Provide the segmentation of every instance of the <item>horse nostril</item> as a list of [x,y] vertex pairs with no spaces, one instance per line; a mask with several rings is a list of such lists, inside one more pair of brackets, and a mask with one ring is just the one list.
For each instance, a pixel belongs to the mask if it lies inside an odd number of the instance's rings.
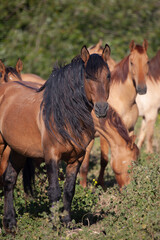
[[142,87],[138,86],[137,89],[137,93],[141,95],[146,94],[147,90],[147,89],[146,85],[145,87]]

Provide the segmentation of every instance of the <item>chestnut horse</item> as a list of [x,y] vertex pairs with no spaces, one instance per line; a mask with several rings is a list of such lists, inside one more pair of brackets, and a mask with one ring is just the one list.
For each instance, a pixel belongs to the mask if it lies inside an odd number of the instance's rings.
[[[102,42],[101,38],[97,44],[92,46],[88,48],[89,53],[92,54],[96,53],[97,54],[102,55],[103,49]],[[115,65],[116,65],[116,63],[111,57],[111,56],[109,57],[107,62],[110,70],[111,71],[113,70]]]
[[17,63],[15,68],[11,67],[5,67],[4,63],[0,60],[0,71],[1,75],[0,80],[0,84],[3,83],[13,81],[27,81],[32,82],[43,85],[44,83],[46,81],[37,75],[29,73],[21,73],[21,72],[23,68],[23,64],[21,60],[22,59],[18,59]]
[[153,153],[152,138],[153,140],[154,126],[157,118],[159,107],[160,109],[160,57],[160,50],[159,50],[156,55],[149,62],[149,73],[146,81],[147,89],[147,93],[143,96],[138,95],[136,99],[139,111],[139,116],[143,117],[140,130],[138,142],[138,147],[141,148],[144,141],[146,138],[146,152],[149,153]]
[[[135,45],[133,39],[130,44],[130,54],[115,65],[114,69],[111,72],[111,77],[110,92],[108,101],[111,106],[118,112],[131,136],[133,133],[134,127],[138,117],[138,109],[137,105],[135,101],[136,99],[137,93],[141,95],[146,93],[147,89],[146,82],[146,77],[148,73],[148,59],[147,52],[148,44],[146,40],[144,40],[143,45]],[[104,186],[104,172],[108,162],[108,154],[109,148],[107,143],[104,139],[100,137],[101,155],[101,167],[98,179],[98,184]],[[87,176],[89,165],[89,155],[94,142],[95,141],[91,141],[86,151],[86,155],[80,170],[80,176],[81,180],[80,183],[83,187],[87,187]]]
[[[48,80],[39,89],[35,88],[35,84],[19,82],[10,82],[0,85],[0,156],[2,157],[6,144],[10,146],[11,150],[10,160],[5,173],[2,172],[4,180],[4,191],[5,199],[3,225],[7,232],[11,232],[15,230],[16,224],[15,212],[13,204],[13,191],[18,174],[24,164],[22,160],[26,157],[39,158],[44,158],[45,160],[49,185],[48,192],[49,200],[54,208],[54,202],[59,201],[61,194],[58,179],[58,162],[63,159],[67,162],[66,173],[66,179],[64,189],[64,209],[67,213],[63,220],[67,223],[71,218],[71,204],[74,193],[77,173],[84,156],[86,147],[94,137],[95,130],[94,123],[101,129],[101,121],[95,118],[103,118],[107,115],[108,105],[107,100],[109,95],[110,73],[108,66],[106,62],[110,53],[110,49],[107,44],[103,51],[102,57],[96,54],[89,55],[87,48],[83,47],[81,51],[81,56],[76,58],[69,64],[61,68],[54,68]],[[137,148],[133,146],[127,148],[126,142],[125,146],[130,154],[130,161],[136,159],[135,155]],[[91,113],[93,109],[96,116],[93,119]],[[0,168],[4,163],[0,160]],[[101,134],[105,136],[103,129]],[[22,155],[23,156],[20,163],[19,161]]]

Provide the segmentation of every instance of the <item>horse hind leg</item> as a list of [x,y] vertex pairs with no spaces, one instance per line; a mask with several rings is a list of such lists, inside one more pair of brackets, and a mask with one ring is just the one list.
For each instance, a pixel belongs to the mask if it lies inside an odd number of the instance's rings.
[[154,119],[147,121],[146,126],[147,131],[146,134],[146,152],[149,153],[153,153],[153,145],[152,143],[154,131],[154,127],[156,120],[156,116]]
[[108,157],[109,150],[109,146],[106,140],[102,137],[100,137],[100,143],[101,151],[101,155],[100,170],[98,180],[98,184],[102,186],[103,188],[104,186],[104,175],[105,169],[107,165],[109,160]]
[[7,167],[8,163],[9,156],[10,152],[10,150],[9,146],[7,146],[3,139],[2,135],[0,133],[0,187],[4,186],[3,185],[3,175]]
[[137,145],[140,150],[144,142],[146,134],[146,119],[144,118],[143,117],[142,121],[139,134],[138,141]]
[[16,231],[17,224],[16,221],[16,216],[14,207],[13,202],[13,195],[14,189],[17,179],[19,173],[22,167],[24,162],[23,163],[24,158],[12,150],[9,157],[9,161],[8,166],[3,176],[4,195],[4,211],[3,224],[4,228],[7,233],[15,233]]
[[87,178],[89,167],[89,161],[90,153],[94,143],[94,138],[89,144],[86,149],[86,151],[85,156],[80,169],[80,185],[85,188],[86,186],[87,188]]

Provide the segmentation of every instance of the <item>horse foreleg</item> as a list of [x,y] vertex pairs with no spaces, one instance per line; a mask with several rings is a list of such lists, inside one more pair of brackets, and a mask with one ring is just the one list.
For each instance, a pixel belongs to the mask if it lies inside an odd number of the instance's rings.
[[26,158],[19,155],[13,151],[12,150],[10,154],[8,166],[3,176],[4,194],[4,212],[3,225],[5,229],[6,232],[15,233],[17,224],[16,223],[16,216],[14,207],[13,202],[13,195],[14,189],[17,179],[17,177],[19,172],[22,168],[24,164],[24,161],[22,161]]
[[6,169],[8,165],[9,156],[11,151],[10,147],[7,145],[4,150],[1,156],[0,171],[0,176],[2,176]]
[[46,163],[47,173],[49,185],[48,190],[48,194],[49,200],[52,205],[53,208],[54,206],[54,202],[56,202],[60,199],[61,195],[61,192],[58,179],[58,165],[57,161],[54,161],[53,159],[51,160],[50,161]]
[[87,185],[87,176],[89,168],[89,161],[90,153],[94,143],[94,138],[89,144],[86,149],[86,151],[85,156],[80,169],[80,185],[85,188]]
[[82,157],[79,161],[75,161],[74,163],[70,164],[67,165],[66,170],[66,179],[64,187],[64,193],[63,197],[64,209],[65,217],[64,215],[63,221],[67,224],[70,220],[71,222],[71,205],[72,201],[75,191],[75,186],[77,174],[79,170],[81,163],[83,159]]
[[[4,186],[3,185],[3,174],[5,171],[8,163],[8,159],[6,159],[4,155],[3,155],[6,148],[6,144],[3,139],[2,135],[0,133],[0,187]],[[7,161],[7,165],[6,163]],[[9,155],[8,156],[9,158]]]
[[108,163],[109,159],[108,160],[109,147],[108,143],[105,138],[104,139],[101,135],[100,138],[101,155],[100,170],[100,171],[98,179],[98,184],[102,186],[103,188],[104,186],[104,175],[105,169]]
[[153,153],[153,147],[152,143],[154,131],[154,127],[156,120],[157,115],[156,117],[155,115],[155,118],[146,122],[146,130],[147,128],[146,135],[146,152],[149,153]]
[[142,120],[140,131],[137,145],[140,150],[142,146],[146,135],[146,120],[144,117]]

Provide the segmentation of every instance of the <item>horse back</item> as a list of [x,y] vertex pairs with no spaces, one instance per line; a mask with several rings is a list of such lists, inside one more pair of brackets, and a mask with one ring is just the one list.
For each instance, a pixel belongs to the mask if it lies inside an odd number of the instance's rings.
[[23,73],[25,74],[21,74],[22,80],[26,82],[27,81],[28,82],[32,82],[40,84],[44,84],[45,82],[46,81],[39,76],[34,74],[28,73]]
[[3,137],[9,146],[10,146],[16,151],[26,156],[31,155],[35,157],[42,157],[43,153],[41,143],[41,131],[40,133],[41,125],[41,116],[40,111],[41,97],[41,93],[38,94],[35,89],[30,89],[15,82],[11,82],[0,86],[0,131]]

